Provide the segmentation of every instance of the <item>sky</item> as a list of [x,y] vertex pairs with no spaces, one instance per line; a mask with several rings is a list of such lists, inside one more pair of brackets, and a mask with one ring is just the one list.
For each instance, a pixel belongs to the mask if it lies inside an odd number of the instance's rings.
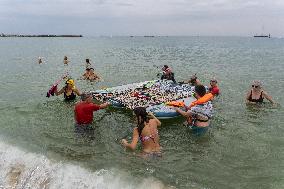
[[200,36],[251,36],[255,34],[265,34],[269,33],[273,36],[284,37],[284,0],[138,0],[32,0],[0,0],[0,33],[19,34],[81,34],[86,36],[133,35]]

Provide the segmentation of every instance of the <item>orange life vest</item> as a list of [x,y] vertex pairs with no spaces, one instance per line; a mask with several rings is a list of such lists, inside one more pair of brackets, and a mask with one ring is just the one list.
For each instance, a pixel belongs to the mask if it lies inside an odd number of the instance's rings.
[[215,96],[211,93],[208,93],[206,94],[202,97],[195,101],[190,104],[189,109],[194,106],[201,104],[203,104],[213,99],[214,97]]
[[173,102],[168,102],[165,104],[169,106],[180,107],[184,107],[185,106],[184,102],[180,101],[182,102],[175,101],[171,101]]

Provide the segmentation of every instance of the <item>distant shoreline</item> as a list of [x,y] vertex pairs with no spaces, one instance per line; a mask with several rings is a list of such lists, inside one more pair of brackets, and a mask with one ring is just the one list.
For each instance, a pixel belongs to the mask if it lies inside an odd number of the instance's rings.
[[7,34],[0,34],[0,37],[83,37],[83,35],[23,35]]

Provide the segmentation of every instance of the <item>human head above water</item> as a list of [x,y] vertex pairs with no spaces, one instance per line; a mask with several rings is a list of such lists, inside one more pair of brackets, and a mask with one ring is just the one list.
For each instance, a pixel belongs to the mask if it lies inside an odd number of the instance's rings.
[[87,60],[86,58],[86,63],[90,63],[88,58]]
[[259,80],[256,80],[252,81],[252,88],[254,89],[258,89],[262,88],[262,82]]
[[94,72],[94,68],[90,68],[89,70],[90,72]]
[[139,136],[140,136],[145,125],[144,126],[144,122],[149,122],[148,114],[145,107],[135,107],[133,111],[137,118],[137,123]]
[[199,85],[195,86],[195,90],[196,96],[197,94],[199,98],[204,96],[206,93],[206,88],[202,85]]
[[210,81],[210,85],[216,85],[217,84],[217,80],[214,78],[213,77]]
[[169,68],[168,65],[164,65],[162,69],[164,71]]
[[197,79],[197,77],[195,73],[192,77],[191,75],[190,81],[191,83],[195,83]]
[[75,85],[74,80],[72,79],[68,79],[65,83],[67,87],[73,88]]
[[85,92],[87,93],[82,93],[81,96],[81,100],[84,101],[91,101],[92,99],[92,95],[93,94],[89,93]]
[[135,109],[133,110],[135,115],[137,116],[146,117],[147,117],[148,113],[146,112],[146,108],[144,107],[135,107],[137,108],[133,108]]

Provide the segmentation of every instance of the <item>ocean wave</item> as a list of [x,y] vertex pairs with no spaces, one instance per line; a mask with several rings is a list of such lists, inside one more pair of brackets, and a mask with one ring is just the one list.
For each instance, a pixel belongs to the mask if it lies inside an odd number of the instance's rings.
[[162,182],[152,177],[148,178],[144,178],[140,180],[122,171],[116,170],[107,170],[103,169],[96,171],[92,171],[77,165],[69,163],[50,160],[45,156],[33,153],[27,152],[11,145],[0,142],[0,189],[26,189],[30,188],[57,189],[82,189],[90,188],[99,189],[115,189],[121,188],[125,189],[140,188],[151,188],[155,189],[166,188],[173,188],[164,185]]

